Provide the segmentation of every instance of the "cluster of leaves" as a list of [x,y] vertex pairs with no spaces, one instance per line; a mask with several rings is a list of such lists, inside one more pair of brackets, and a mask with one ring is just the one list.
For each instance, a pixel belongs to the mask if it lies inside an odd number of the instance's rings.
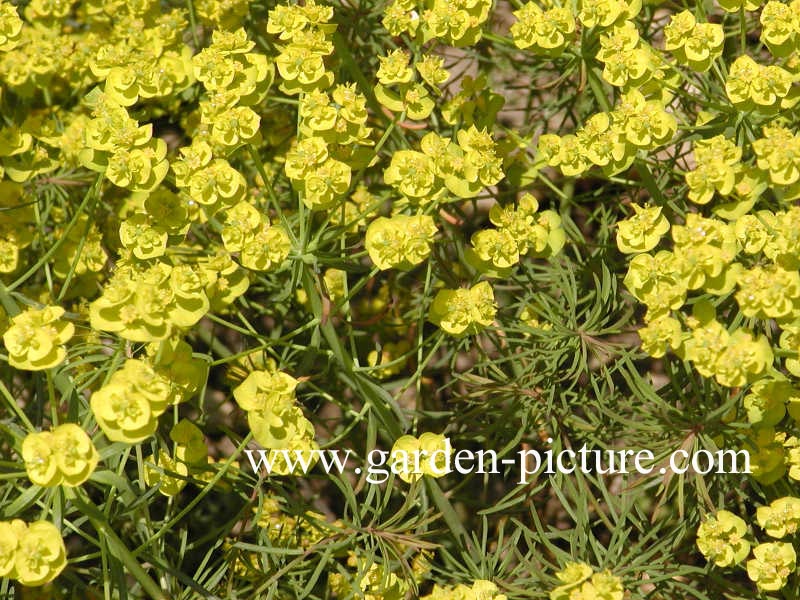
[[[800,512],[791,484],[800,479],[800,199],[800,24],[797,1],[641,2],[637,0],[343,0],[339,2],[256,0],[0,0],[0,484],[0,598],[27,598],[26,586],[43,586],[42,597],[478,599],[620,600],[793,598],[800,595],[794,543]],[[521,478],[518,449],[559,452],[581,448],[647,448],[665,468],[673,452],[746,448],[752,457],[753,476],[653,469],[650,475],[577,471]],[[494,451],[502,468],[490,473],[444,473],[440,463],[407,464],[408,455],[444,458],[449,448]],[[377,484],[363,467],[376,454],[406,466]],[[319,459],[319,449],[350,453],[342,471]],[[777,541],[754,542],[747,519]],[[306,469],[284,463],[288,451],[306,459]],[[272,468],[268,474],[251,459],[259,449]]]

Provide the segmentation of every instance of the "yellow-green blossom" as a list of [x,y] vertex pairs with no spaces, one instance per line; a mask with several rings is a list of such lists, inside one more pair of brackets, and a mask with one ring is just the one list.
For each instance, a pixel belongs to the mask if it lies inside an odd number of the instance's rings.
[[759,525],[769,536],[779,539],[795,533],[800,525],[800,499],[792,496],[788,496],[774,500],[767,506],[762,506],[757,509],[756,518]]
[[8,363],[15,368],[27,370],[42,370],[56,366],[64,361],[67,355],[65,345],[73,336],[75,329],[72,323],[62,320],[65,310],[57,306],[47,306],[41,309],[29,308],[11,319],[11,325],[2,336],[8,353]]
[[768,591],[777,591],[786,585],[789,575],[793,573],[796,567],[796,554],[792,544],[783,542],[761,543],[753,549],[754,559],[747,561],[747,573],[749,577],[756,585],[759,590]]
[[447,289],[440,290],[435,297],[431,306],[429,314],[429,319],[447,333],[456,336],[475,334],[493,322],[496,313],[496,309],[492,287],[488,282],[482,281],[471,288]]
[[618,248],[625,253],[648,252],[656,246],[661,238],[670,229],[670,224],[661,212],[661,207],[656,206],[648,207],[642,207],[633,203],[634,215],[617,223],[618,230],[616,239]]
[[749,554],[750,544],[744,537],[747,532],[747,526],[744,520],[727,510],[720,510],[713,515],[709,515],[699,528],[697,535],[697,546],[705,557],[720,567],[728,567],[739,563]]

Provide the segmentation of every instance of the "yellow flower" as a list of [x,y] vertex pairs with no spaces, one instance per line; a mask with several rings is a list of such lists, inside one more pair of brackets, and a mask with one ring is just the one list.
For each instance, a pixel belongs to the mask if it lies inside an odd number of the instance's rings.
[[207,464],[208,451],[203,432],[195,425],[187,419],[183,418],[170,430],[170,438],[175,444],[175,456],[177,460],[188,465],[202,464],[203,465]]
[[434,172],[435,168],[433,160],[428,156],[420,152],[409,150],[399,150],[394,153],[389,166],[384,173],[384,181],[409,198],[421,200],[432,193],[436,179]]
[[398,36],[405,32],[415,36],[420,21],[419,16],[416,12],[406,9],[402,0],[399,0],[388,3],[384,10],[384,15],[382,21],[383,25],[391,35]]
[[235,169],[224,159],[214,159],[211,163],[191,175],[187,183],[188,193],[195,202],[206,207],[215,208],[218,203],[232,205],[244,198],[246,191],[246,181],[241,173]]
[[637,254],[629,264],[628,271],[624,279],[624,283],[630,292],[639,300],[645,303],[652,312],[653,317],[681,307],[684,303],[687,287],[679,271],[675,255],[663,249],[654,255],[646,254]]
[[776,433],[773,427],[756,426],[752,430],[749,438],[742,447],[750,454],[752,476],[756,481],[764,485],[769,485],[777,481],[787,473],[787,449],[790,453],[792,448],[791,439],[786,441],[786,435],[782,433]]
[[291,40],[298,32],[302,30],[309,24],[308,19],[300,5],[277,5],[275,8],[269,11],[266,29],[269,34],[279,34],[280,40]]
[[303,201],[307,207],[313,210],[320,210],[329,208],[342,198],[349,188],[351,177],[351,168],[345,163],[333,158],[329,158],[319,164],[306,170],[302,182],[299,186],[303,191]]
[[[582,21],[586,27],[608,27],[621,22],[635,18],[641,10],[642,6],[641,0],[582,0],[578,5],[582,7],[581,14]],[[594,22],[589,21],[586,17],[590,17]]]
[[59,530],[52,523],[45,521],[38,521],[25,525],[22,521],[16,520],[11,523],[17,535],[18,543],[15,554],[14,568],[11,574],[12,578],[17,579],[22,585],[32,587],[44,585],[57,577],[66,565],[66,549]]
[[747,525],[741,518],[726,510],[721,510],[710,516],[700,525],[697,535],[697,546],[705,557],[720,567],[728,567],[739,563],[748,555],[750,548],[750,543],[743,538],[747,532]]
[[23,441],[21,453],[29,479],[35,484],[44,487],[56,486],[60,483],[62,476],[58,468],[55,453],[55,445],[52,433],[48,432],[29,433]]
[[645,208],[632,203],[635,215],[625,220],[619,221],[617,225],[618,231],[616,239],[618,248],[625,253],[647,252],[655,247],[661,238],[669,230],[670,225],[666,218],[661,213],[661,207],[655,206]]
[[432,241],[437,231],[433,218],[428,215],[417,215],[413,216],[397,214],[389,218],[379,217],[371,222],[367,229],[365,236],[365,245],[371,259],[382,271],[391,268],[409,269],[427,259],[430,254]]
[[497,585],[490,581],[486,580],[475,580],[470,590],[474,595],[475,600],[507,600],[507,595],[499,593]]
[[627,91],[622,97],[612,116],[612,120],[617,124],[622,127],[627,141],[637,147],[655,148],[670,141],[675,133],[677,126],[677,121],[674,115],[666,111],[660,100],[647,100],[639,90],[634,88]]
[[211,134],[212,141],[225,146],[234,146],[249,141],[259,132],[260,118],[258,114],[250,108],[245,106],[239,106],[230,109],[214,119]]
[[23,27],[23,23],[18,14],[15,6],[7,2],[2,2],[0,5],[0,51],[7,52],[15,48],[18,44]]
[[442,587],[438,585],[434,585],[432,592],[428,595],[421,597],[421,600],[507,600],[506,594],[501,594],[496,584],[487,580],[479,580],[474,581],[471,587],[462,583],[455,586]]
[[736,236],[744,252],[748,254],[758,254],[764,247],[768,239],[768,232],[762,221],[756,216],[749,213],[738,218],[735,223],[735,230]]
[[465,46],[474,44],[482,37],[481,26],[488,18],[493,3],[489,0],[433,0],[431,8],[423,13],[421,19],[425,42],[433,38],[441,38],[445,43],[455,46]]
[[749,422],[765,426],[773,426],[782,420],[786,412],[786,404],[790,402],[791,412],[795,411],[794,405],[800,398],[800,393],[789,382],[771,379],[760,379],[751,386],[750,393],[743,398],[743,406],[747,412]]
[[62,484],[68,486],[77,486],[86,481],[93,474],[99,459],[99,455],[91,439],[83,429],[75,424],[68,423],[57,426],[52,433],[53,448],[57,466],[63,478]]
[[106,286],[102,296],[90,304],[89,311],[92,329],[117,332],[123,337],[133,341],[150,342],[167,338],[176,328],[193,326],[211,307],[204,288],[205,283],[198,272],[188,265],[179,265],[174,268],[164,262],[156,262],[150,265],[127,265],[117,268],[112,279]]
[[142,261],[161,256],[165,253],[168,237],[168,233],[160,227],[152,225],[148,215],[141,213],[136,213],[123,221],[120,225],[120,240],[125,247],[131,249],[134,255]]
[[407,83],[413,80],[413,71],[409,65],[409,54],[405,51],[401,49],[396,49],[384,57],[378,57],[380,64],[376,76],[381,84],[386,85],[390,85],[400,83]]
[[415,64],[416,69],[425,82],[429,84],[431,87],[435,88],[449,80],[450,74],[444,67],[444,58],[440,56],[430,55],[425,55],[421,61]]
[[[144,479],[147,486],[157,486],[160,493],[165,496],[170,497],[177,495],[186,485],[186,478],[188,475],[188,468],[185,462],[177,459],[173,459],[166,451],[160,450],[158,456],[158,460],[154,464],[146,463],[144,473]],[[177,476],[170,474],[175,473]]]
[[775,265],[769,265],[765,267],[757,266],[742,272],[737,279],[739,289],[735,297],[743,314],[748,317],[765,318],[785,318],[797,313],[796,305],[800,302],[800,274],[795,270],[787,270]]
[[539,151],[549,166],[559,167],[564,176],[580,176],[592,166],[585,156],[580,139],[576,135],[568,134],[560,137],[553,134],[545,134],[539,137]]
[[285,169],[286,174],[290,179],[299,181],[304,179],[313,167],[323,164],[328,158],[328,149],[327,144],[322,137],[315,136],[303,139],[297,142],[291,150],[286,154]]
[[720,135],[708,139],[696,141],[694,148],[695,158],[697,162],[696,168],[686,173],[686,181],[690,188],[689,199],[699,204],[706,204],[711,200],[716,192],[723,196],[727,196],[732,193],[737,182],[737,177],[741,171],[740,161],[742,154],[742,149],[732,141]]
[[63,308],[56,306],[48,306],[41,309],[29,308],[11,319],[11,326],[3,335],[3,340],[8,351],[9,364],[15,368],[27,370],[42,370],[56,366],[66,359],[66,349],[64,345],[74,334],[74,324],[60,320],[65,312]]
[[298,430],[297,435],[288,441],[281,449],[288,451],[288,455],[294,462],[294,471],[290,470],[289,466],[286,462],[284,452],[272,449],[267,454],[267,460],[272,460],[271,474],[280,475],[286,475],[307,476],[307,471],[303,466],[303,460],[307,463],[310,469],[319,459],[319,446],[313,438],[313,426],[310,421],[303,418],[302,423],[302,428]]
[[338,303],[344,299],[346,295],[347,279],[347,273],[341,269],[329,268],[325,270],[322,278],[327,295],[333,303]]
[[542,11],[535,3],[529,2],[513,13],[517,20],[511,27],[510,32],[517,47],[523,49],[532,48],[537,53],[553,57],[560,55],[563,51],[573,40],[576,27],[574,16],[569,8],[557,7]]
[[286,373],[279,371],[253,371],[246,378],[233,392],[234,397],[238,405],[246,411],[257,410],[265,410],[271,407],[277,407],[291,404],[295,397],[295,389],[298,385],[298,381]]
[[389,461],[393,471],[406,483],[410,483],[426,475],[434,477],[441,477],[446,474],[449,461],[448,450],[452,453],[444,435],[425,432],[419,438],[409,435],[402,436],[396,440],[390,452]]
[[181,400],[181,396],[175,393],[168,380],[158,374],[146,363],[137,359],[128,359],[122,368],[114,373],[108,383],[90,397],[90,403],[92,411],[98,424],[110,440],[133,444],[143,441],[155,432],[158,422],[158,418],[166,409],[170,403]]
[[242,266],[257,271],[267,271],[279,267],[287,258],[291,250],[291,240],[283,227],[279,225],[272,226],[267,223],[263,223],[244,244],[240,257]]
[[768,173],[770,180],[775,184],[786,186],[796,183],[800,178],[800,135],[795,134],[787,128],[778,126],[773,127],[765,126],[763,130],[764,137],[756,140],[751,144],[756,155],[758,168]]
[[694,367],[705,377],[710,377],[714,375],[721,355],[728,346],[730,336],[726,329],[717,321],[713,319],[703,323],[699,326],[694,327],[689,338],[685,340],[682,348],[684,357],[694,363]]
[[291,249],[291,240],[282,226],[270,224],[267,216],[261,213],[254,207],[246,201],[241,201],[226,212],[226,223],[223,228],[221,236],[226,249],[230,252],[240,252],[241,265],[249,269],[264,271],[279,267],[287,257]]
[[[776,65],[762,66],[746,55],[742,55],[736,59],[730,67],[728,77],[726,81],[726,91],[729,99],[739,110],[751,110],[755,108],[771,108],[779,104],[789,93],[792,83],[792,75],[786,70]],[[785,151],[780,142],[773,140],[765,144],[775,146],[778,151]],[[765,133],[772,129],[783,129],[765,127]]]
[[448,455],[452,455],[452,449],[448,447],[447,438],[442,434],[435,434],[431,432],[425,432],[418,437],[421,454],[424,459],[421,464],[422,473],[434,477],[441,477],[446,474],[449,460]]
[[761,40],[765,42],[774,56],[785,56],[791,53],[795,46],[797,33],[796,14],[792,5],[770,0],[763,8],[760,19],[762,25]]
[[564,583],[550,592],[549,596],[551,600],[569,600],[572,591],[578,588],[581,584],[589,579],[593,575],[593,570],[591,566],[582,562],[568,562],[563,570],[556,573],[556,577]]
[[447,333],[454,336],[471,335],[477,333],[485,327],[491,325],[495,317],[496,309],[492,287],[488,282],[483,281],[468,289],[460,288],[455,290],[447,289],[440,290],[434,299],[429,312],[429,320],[440,327]]
[[17,521],[17,525],[6,521],[0,521],[0,577],[8,577],[14,571],[16,553],[19,543],[19,537],[21,521]]
[[[376,369],[371,371],[376,378],[380,379],[385,379],[402,372],[405,366],[406,360],[398,360],[404,355],[409,353],[412,349],[410,343],[406,340],[401,340],[397,342],[389,342],[381,346],[380,353],[376,350],[371,351],[367,357],[367,363]],[[398,364],[389,364],[394,362]]]
[[796,554],[792,544],[781,542],[761,543],[753,549],[754,559],[747,561],[747,573],[750,579],[755,582],[758,589],[765,591],[777,591],[786,585],[789,575],[794,572],[796,565]]
[[761,67],[753,59],[746,55],[743,55],[736,58],[729,68],[729,71],[725,86],[728,97],[733,104],[747,109],[751,103],[751,84],[755,79],[760,71]]
[[772,501],[769,506],[762,506],[757,509],[756,518],[759,525],[771,537],[780,539],[788,535],[794,534],[800,526],[800,499],[792,496],[787,496]]
[[725,38],[722,26],[714,23],[697,23],[693,15],[688,11],[684,11],[673,16],[672,21],[664,28],[665,42],[665,49],[672,51],[678,61],[687,64],[695,71],[705,71],[709,69],[713,60],[721,54]]
[[518,245],[516,240],[508,229],[487,229],[476,232],[472,237],[471,241],[476,253],[483,261],[490,262],[496,267],[500,269],[507,268],[518,263],[520,258]]
[[[241,408],[247,411],[247,418],[255,440],[265,448],[275,450],[284,449],[294,451],[310,452],[315,447],[313,426],[295,403],[295,391],[298,381],[289,375],[279,371],[259,371],[252,371],[243,382],[233,391],[234,397]],[[288,465],[284,465],[276,472],[288,475]]]
[[668,316],[661,316],[648,322],[646,326],[638,330],[638,334],[641,340],[642,349],[651,356],[657,358],[665,356],[667,349],[678,350],[682,343],[680,322],[673,318]]
[[720,384],[730,387],[738,387],[761,376],[766,370],[772,366],[774,358],[769,341],[763,336],[755,336],[740,328],[733,332],[730,336],[725,347],[719,356],[715,371],[715,378]]

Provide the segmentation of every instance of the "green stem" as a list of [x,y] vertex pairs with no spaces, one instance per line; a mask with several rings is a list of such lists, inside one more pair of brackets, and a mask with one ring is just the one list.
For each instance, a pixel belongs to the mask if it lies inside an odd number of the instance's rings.
[[194,46],[194,51],[199,53],[200,49],[200,42],[197,33],[197,26],[195,8],[192,0],[186,0],[189,17],[192,38]]
[[0,394],[6,402],[12,413],[14,413],[19,421],[21,421],[29,432],[34,432],[36,430],[32,423],[13,397],[12,395],[4,383],[0,380]]
[[261,177],[266,188],[268,197],[273,209],[280,220],[284,228],[295,246],[297,245],[297,240],[292,229],[289,224],[280,206],[279,202],[272,185],[272,181],[267,175],[260,157],[259,156],[257,150],[252,144],[248,144],[248,150],[258,172]]
[[79,241],[74,258],[70,266],[70,269],[59,293],[55,303],[60,303],[66,293],[73,278],[91,227],[93,222],[92,218],[99,195],[94,194],[88,213],[87,221]]
[[744,55],[746,53],[747,39],[746,15],[744,6],[743,2],[739,12],[740,26],[740,54]]
[[0,303],[9,317],[13,317],[21,312],[19,306],[13,298],[5,284],[0,279]]
[[6,288],[9,291],[13,291],[25,282],[44,265],[48,262],[51,258],[67,240],[69,232],[73,229],[84,212],[88,203],[98,192],[103,178],[103,174],[99,174],[94,184],[88,191],[72,218],[61,235],[54,243],[41,257],[32,267]]
[[146,572],[135,557],[116,533],[114,529],[100,510],[84,496],[82,488],[66,488],[66,493],[71,501],[89,520],[100,536],[106,543],[111,554],[119,560],[133,577],[141,586],[145,593],[154,600],[168,600],[161,588]]
[[231,455],[226,460],[221,467],[209,481],[204,488],[200,490],[187,505],[186,507],[173,517],[166,523],[153,535],[148,540],[132,552],[135,557],[141,554],[146,547],[151,545],[162,538],[168,533],[173,530],[174,526],[192,511],[197,505],[216,485],[228,471],[234,461],[238,459],[244,449],[254,437],[251,431],[242,441]]

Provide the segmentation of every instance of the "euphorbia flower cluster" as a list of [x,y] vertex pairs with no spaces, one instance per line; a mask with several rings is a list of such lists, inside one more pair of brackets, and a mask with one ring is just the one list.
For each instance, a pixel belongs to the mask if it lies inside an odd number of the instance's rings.
[[66,566],[66,548],[58,528],[48,521],[38,521],[27,523],[19,519],[8,521],[0,521],[0,577],[16,580],[24,586],[36,587],[45,585],[56,578]]
[[314,429],[312,424],[303,414],[302,410],[295,402],[295,391],[298,381],[286,373],[275,370],[258,370],[250,373],[247,377],[233,392],[236,402],[247,414],[247,420],[256,441],[262,446],[270,451],[269,456],[273,462],[272,473],[291,475],[289,468],[282,460],[283,456],[274,450],[289,450],[293,453],[304,453],[311,465],[317,457],[313,451],[319,449],[314,437]]
[[28,434],[22,444],[22,455],[29,479],[38,486],[51,487],[59,485],[72,486],[80,485],[91,476],[99,460],[98,452],[88,434],[76,424],[60,424],[51,431],[45,431]]
[[33,371],[46,369],[59,365],[66,359],[67,353],[65,345],[73,336],[75,329],[72,323],[61,318],[66,314],[63,308],[56,306],[47,306],[41,309],[30,308],[12,318],[10,326],[3,335],[3,340],[9,353],[8,362],[16,368]]
[[172,404],[180,401],[182,397],[172,387],[169,379],[159,374],[147,363],[138,359],[130,359],[125,362],[123,367],[112,375],[109,382],[91,396],[91,409],[98,424],[109,439],[130,444],[136,444],[150,437],[156,430],[159,416]]

